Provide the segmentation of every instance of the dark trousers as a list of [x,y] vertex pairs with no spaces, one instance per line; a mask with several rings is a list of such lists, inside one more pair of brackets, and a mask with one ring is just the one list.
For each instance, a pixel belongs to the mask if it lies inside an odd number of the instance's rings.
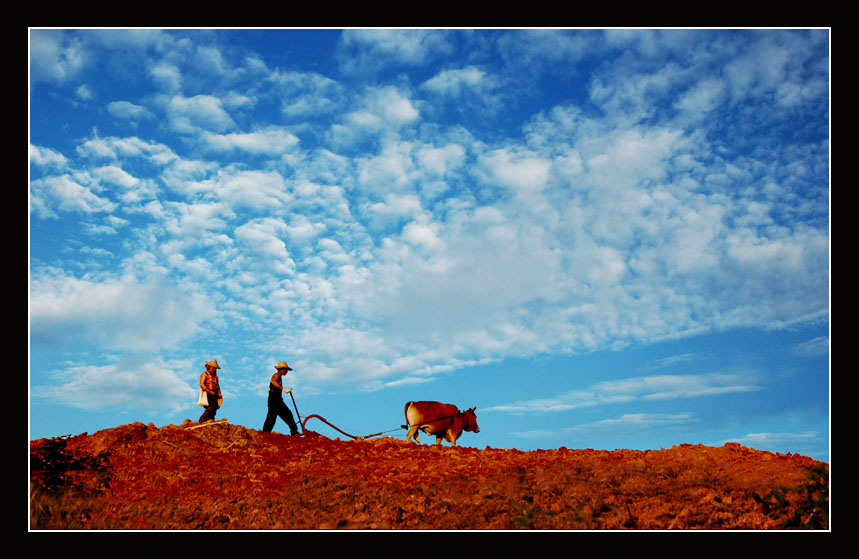
[[263,432],[271,432],[276,422],[278,416],[289,426],[290,434],[294,435],[298,433],[298,429],[291,412],[282,399],[268,400],[268,412],[263,427]]
[[217,397],[213,396],[210,394],[206,393],[209,405],[204,408],[204,413],[199,417],[198,424],[208,420],[214,420],[216,413],[218,409]]

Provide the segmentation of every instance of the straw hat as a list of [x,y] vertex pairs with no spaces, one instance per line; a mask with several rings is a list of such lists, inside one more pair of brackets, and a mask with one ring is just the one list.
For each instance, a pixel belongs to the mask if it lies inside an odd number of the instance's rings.
[[220,369],[220,367],[218,364],[216,359],[214,359],[205,363],[206,365],[211,367],[215,369]]
[[281,361],[277,366],[276,364],[275,369],[280,370],[280,369],[293,370],[291,367],[289,367],[287,363],[283,361]]

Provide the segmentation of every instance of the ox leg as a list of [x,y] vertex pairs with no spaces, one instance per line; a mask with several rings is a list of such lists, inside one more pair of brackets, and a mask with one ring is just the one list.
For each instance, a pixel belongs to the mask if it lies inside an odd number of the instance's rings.
[[406,439],[407,442],[413,438],[417,444],[420,444],[419,433],[419,426],[410,426]]

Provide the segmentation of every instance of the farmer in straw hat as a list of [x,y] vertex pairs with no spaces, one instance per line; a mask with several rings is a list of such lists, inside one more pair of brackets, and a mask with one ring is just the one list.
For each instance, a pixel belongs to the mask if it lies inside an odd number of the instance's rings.
[[275,366],[276,372],[271,378],[269,388],[268,403],[267,401],[268,411],[263,427],[263,432],[271,432],[278,416],[289,426],[291,435],[298,435],[298,429],[291,412],[284,402],[282,395],[283,393],[290,394],[292,389],[283,388],[282,378],[292,369],[286,362],[282,361]]
[[200,387],[206,394],[208,403],[199,419],[199,424],[207,421],[214,420],[217,411],[223,398],[220,388],[217,372],[220,368],[216,359],[214,359],[205,363],[205,370],[200,377]]

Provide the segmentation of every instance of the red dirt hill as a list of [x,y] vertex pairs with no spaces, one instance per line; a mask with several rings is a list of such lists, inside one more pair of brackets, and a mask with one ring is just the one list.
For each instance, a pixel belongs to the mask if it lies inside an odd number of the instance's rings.
[[828,464],[795,454],[774,454],[729,443],[722,447],[683,444],[667,449],[645,451],[576,449],[520,450],[422,445],[388,437],[363,440],[330,439],[309,431],[299,438],[222,423],[190,430],[173,424],[160,428],[138,422],[94,433],[31,441],[31,530],[100,529],[434,529],[567,529],[828,529]]

